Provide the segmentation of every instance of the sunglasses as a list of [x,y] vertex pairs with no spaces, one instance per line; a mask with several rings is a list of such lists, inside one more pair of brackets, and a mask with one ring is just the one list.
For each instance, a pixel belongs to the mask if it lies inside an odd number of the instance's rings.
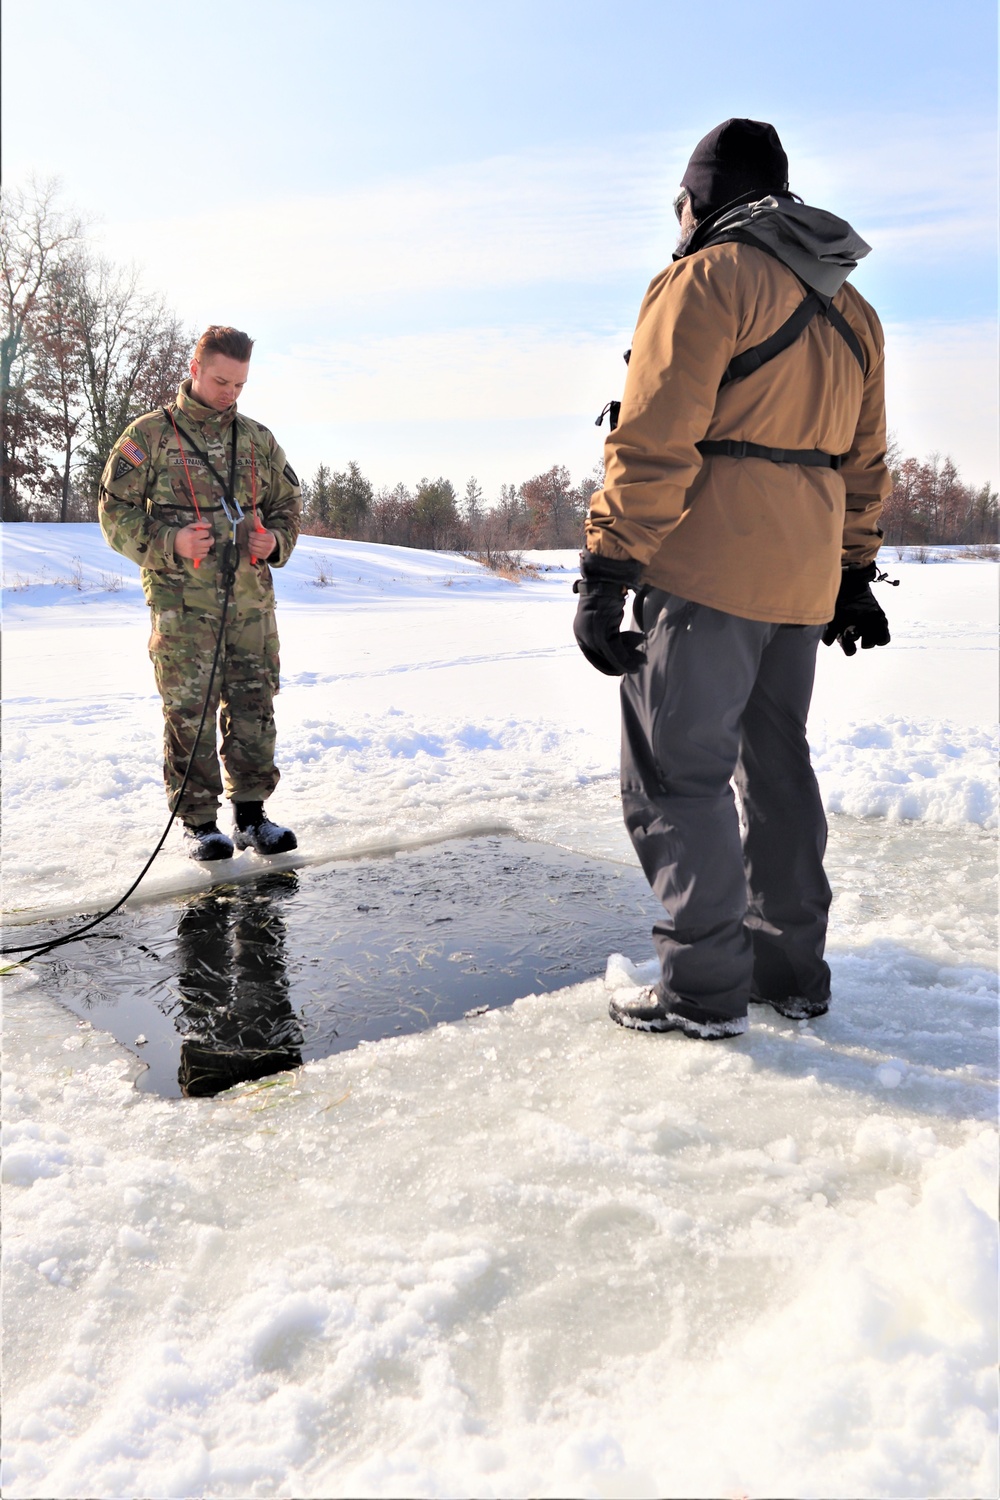
[[673,201],[673,209],[679,223],[681,220],[684,208],[688,200],[688,193],[686,189],[682,189]]

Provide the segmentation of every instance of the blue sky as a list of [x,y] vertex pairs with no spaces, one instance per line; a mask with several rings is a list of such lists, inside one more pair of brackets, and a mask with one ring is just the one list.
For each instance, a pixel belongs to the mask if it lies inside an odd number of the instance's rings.
[[792,188],[851,220],[875,249],[853,278],[887,325],[889,419],[909,452],[950,451],[970,480],[996,479],[996,15],[992,3],[758,4],[536,0],[535,4],[439,0],[285,0],[170,4],[7,0],[3,17],[4,180],[58,174],[67,200],[92,215],[108,255],[135,262],[192,326],[223,320],[248,328],[259,341],[244,406],[276,430],[300,471],[356,458],[379,484],[443,473],[460,486],[475,472],[489,493],[560,461],[581,476],[601,455],[594,415],[622,383],[622,359],[645,285],[668,259],[676,236],[670,202],[691,146],[729,114],[772,120],[790,154]]

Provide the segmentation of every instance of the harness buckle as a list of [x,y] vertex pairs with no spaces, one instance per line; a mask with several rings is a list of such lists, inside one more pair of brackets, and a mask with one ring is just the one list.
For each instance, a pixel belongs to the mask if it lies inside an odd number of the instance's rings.
[[234,532],[237,524],[244,519],[244,513],[234,491],[232,498],[232,505],[233,509],[231,511],[224,492],[221,498],[223,512],[233,528]]

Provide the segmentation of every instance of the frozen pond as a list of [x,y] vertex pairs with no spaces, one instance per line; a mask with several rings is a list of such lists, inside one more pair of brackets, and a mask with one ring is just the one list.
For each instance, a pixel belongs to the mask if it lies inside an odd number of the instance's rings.
[[341,861],[318,870],[276,871],[242,883],[116,915],[96,940],[78,943],[34,962],[44,989],[82,1017],[111,1034],[148,1064],[137,1086],[166,1095],[205,1095],[385,1036],[416,1031],[534,993],[555,990],[602,973],[610,950],[642,951],[658,909],[639,869],[509,837],[461,839],[387,857]]
[[[343,860],[315,869],[265,871],[258,878],[120,913],[95,937],[34,961],[42,989],[134,1052],[146,1066],[136,1086],[165,1096],[206,1095],[371,1041],[421,1030],[530,995],[557,990],[603,973],[609,953],[622,952],[641,962],[651,956],[650,926],[660,911],[637,867],[536,842],[495,836],[453,840],[390,856]],[[948,956],[957,966],[988,964],[995,925],[995,839],[982,832],[834,817],[828,863],[835,894],[832,943],[906,939],[911,977],[919,977],[921,952],[935,963]],[[922,1029],[948,1031],[935,1044],[952,1050],[951,1017],[946,1010]],[[879,1018],[892,1029],[907,1023],[900,1014]],[[979,1033],[976,1051],[991,1052],[989,1040]]]
[[[267,869],[251,854],[210,875],[170,842],[145,881],[144,900],[88,941],[9,974],[4,983],[4,1495],[16,1496],[443,1496],[996,1495],[996,808],[996,566],[985,562],[893,563],[891,651],[820,654],[809,739],[830,826],[832,1011],[808,1025],[753,1005],[748,1033],[722,1046],[624,1032],[608,1020],[609,990],[647,973],[654,913],[620,820],[618,684],[590,670],[571,638],[573,553],[539,555],[540,576],[515,586],[456,556],[304,536],[280,576],[282,656],[278,817],[297,828],[301,853]],[[149,672],[146,611],[130,564],[119,591],[101,589],[110,558],[97,526],[4,526],[4,565],[30,582],[4,601],[4,902],[10,943],[49,933],[112,903],[140,869],[163,817],[160,705]],[[230,1082],[233,1059],[283,1070],[200,1099],[176,1093]],[[86,587],[59,587],[79,556]]]

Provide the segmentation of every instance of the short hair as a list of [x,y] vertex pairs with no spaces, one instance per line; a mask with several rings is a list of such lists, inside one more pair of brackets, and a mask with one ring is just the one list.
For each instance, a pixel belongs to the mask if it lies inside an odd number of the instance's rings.
[[219,354],[244,363],[249,361],[254,347],[254,340],[246,333],[229,326],[211,325],[203,333],[199,339],[194,352],[194,359],[202,361],[214,354]]

